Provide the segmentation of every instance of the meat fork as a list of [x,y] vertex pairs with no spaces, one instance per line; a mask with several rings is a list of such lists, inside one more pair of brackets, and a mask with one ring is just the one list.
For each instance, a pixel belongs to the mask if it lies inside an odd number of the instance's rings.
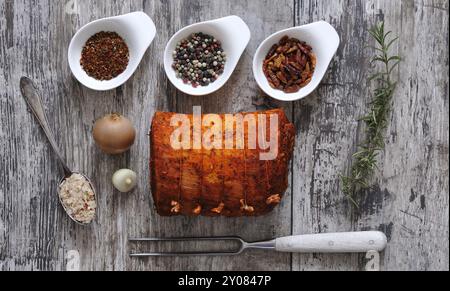
[[217,252],[158,252],[136,253],[129,254],[132,257],[173,256],[223,256],[238,255],[247,249],[259,249],[276,251],[281,252],[304,253],[355,253],[373,251],[382,251],[386,247],[387,239],[384,233],[377,231],[364,231],[360,232],[328,233],[289,236],[278,238],[272,240],[256,242],[246,242],[241,237],[235,236],[213,237],[183,238],[132,238],[128,240],[131,242],[173,242],[196,241],[233,241],[239,243],[239,248],[231,251]]

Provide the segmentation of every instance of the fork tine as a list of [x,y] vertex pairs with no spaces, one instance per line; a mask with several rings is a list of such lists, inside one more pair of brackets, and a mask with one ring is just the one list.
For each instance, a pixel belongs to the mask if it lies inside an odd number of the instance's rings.
[[128,240],[131,242],[144,242],[149,241],[149,242],[153,241],[155,242],[162,241],[160,242],[173,241],[205,241],[226,240],[233,240],[241,242],[243,242],[242,238],[241,238],[237,236],[224,236],[220,237],[186,237],[166,238],[129,238]]
[[222,241],[226,240],[231,241],[235,241],[239,242],[240,246],[236,251],[212,252],[155,252],[135,253],[131,253],[129,257],[146,257],[169,256],[231,256],[240,254],[243,250],[244,242],[242,238],[237,236],[222,236],[220,237],[189,237],[167,238],[129,238],[129,242],[160,242],[183,241]]
[[180,256],[184,257],[191,256],[232,256],[240,254],[240,250],[235,252],[210,252],[212,253],[204,252],[162,252],[140,253],[134,253],[130,254],[130,257],[160,257],[167,256],[165,257],[176,256]]

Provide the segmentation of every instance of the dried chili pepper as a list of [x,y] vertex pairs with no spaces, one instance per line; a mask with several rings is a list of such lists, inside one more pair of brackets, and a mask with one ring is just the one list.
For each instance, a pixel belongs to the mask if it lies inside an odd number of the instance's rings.
[[271,87],[282,90],[286,93],[293,93],[297,92],[311,81],[315,68],[316,62],[316,58],[312,50],[311,46],[297,39],[284,36],[279,42],[271,47],[263,63],[263,71]]

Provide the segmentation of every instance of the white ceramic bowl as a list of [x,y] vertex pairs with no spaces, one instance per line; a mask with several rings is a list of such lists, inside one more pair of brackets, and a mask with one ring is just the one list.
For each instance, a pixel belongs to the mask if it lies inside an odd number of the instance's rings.
[[[164,66],[166,74],[171,83],[178,89],[186,94],[198,96],[210,94],[218,90],[227,82],[235,68],[251,37],[250,30],[243,20],[237,16],[229,16],[224,18],[193,24],[186,27],[177,32],[169,41],[165,49],[164,56]],[[178,42],[189,37],[191,34],[201,32],[210,35],[221,41],[223,50],[227,55],[227,60],[224,68],[224,72],[216,81],[211,83],[207,86],[199,86],[195,88],[188,84],[183,83],[182,79],[176,78],[176,73],[172,66],[174,60],[172,54],[175,49]]]
[[[253,61],[253,71],[255,79],[262,90],[268,95],[278,100],[285,101],[293,101],[301,99],[309,95],[317,88],[324,76],[333,57],[338,49],[340,42],[339,36],[334,28],[328,23],[324,21],[320,21],[306,25],[290,28],[274,33],[261,43],[256,52]],[[280,41],[284,35],[304,41],[311,46],[317,59],[317,64],[311,82],[296,93],[284,93],[283,91],[272,88],[266,78],[263,71],[263,62],[267,54],[272,46]]]
[[[68,59],[70,68],[73,74],[78,81],[87,87],[92,89],[101,91],[113,89],[123,84],[132,76],[139,64],[145,52],[153,40],[156,34],[156,28],[153,22],[149,16],[143,12],[134,12],[128,14],[96,20],[84,26],[74,35],[69,46],[68,53]],[[128,46],[130,59],[126,70],[121,74],[115,78],[107,81],[100,81],[87,75],[80,64],[81,52],[87,40],[92,36],[101,31],[106,31],[117,32],[124,40]]]

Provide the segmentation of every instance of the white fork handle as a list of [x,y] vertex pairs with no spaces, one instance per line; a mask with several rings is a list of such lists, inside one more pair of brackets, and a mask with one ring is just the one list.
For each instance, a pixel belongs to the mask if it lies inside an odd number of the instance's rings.
[[285,252],[314,253],[355,253],[373,251],[382,251],[386,247],[387,239],[384,233],[377,231],[364,231],[362,232],[328,233],[318,234],[302,235],[282,237],[275,240],[275,247],[276,251]]

